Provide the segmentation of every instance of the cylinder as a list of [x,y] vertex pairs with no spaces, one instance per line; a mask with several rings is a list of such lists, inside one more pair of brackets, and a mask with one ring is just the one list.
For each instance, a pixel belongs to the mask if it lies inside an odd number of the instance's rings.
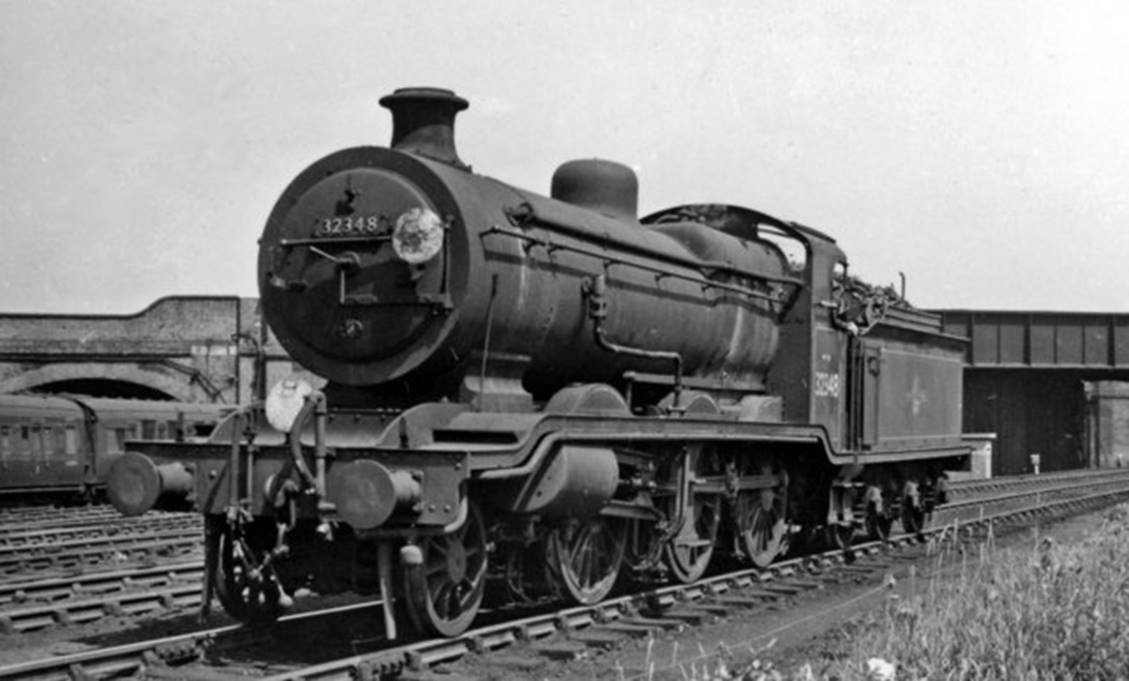
[[395,511],[408,509],[419,500],[421,493],[421,484],[406,471],[389,469],[374,460],[359,460],[348,463],[335,465],[330,472],[327,482],[327,497],[334,505],[339,517],[355,529],[364,530],[380,527]]
[[553,518],[586,517],[598,513],[613,496],[619,482],[618,462],[615,453],[609,448],[578,445],[566,445],[550,455],[539,469],[527,477],[498,484],[491,500],[510,511]]
[[170,504],[183,503],[192,491],[194,482],[192,473],[179,461],[157,465],[149,456],[135,452],[125,452],[114,461],[110,468],[107,479],[107,494],[112,505],[125,516],[138,516],[153,508],[159,502]]

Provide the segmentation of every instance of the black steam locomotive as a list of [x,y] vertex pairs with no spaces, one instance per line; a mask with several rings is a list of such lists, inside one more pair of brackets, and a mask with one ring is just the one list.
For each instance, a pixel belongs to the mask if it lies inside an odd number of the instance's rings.
[[259,278],[264,316],[284,346],[301,365],[329,381],[323,392],[294,379],[277,385],[264,407],[247,407],[227,430],[229,445],[141,446],[136,453],[156,461],[193,460],[197,498],[206,517],[208,583],[228,611],[243,620],[273,619],[299,588],[323,594],[345,590],[382,594],[390,637],[403,622],[426,634],[454,635],[469,626],[486,597],[522,601],[554,596],[589,604],[605,597],[620,578],[696,581],[722,551],[763,567],[782,554],[794,537],[821,532],[844,544],[859,527],[884,537],[897,519],[908,532],[919,531],[943,488],[943,472],[968,454],[959,434],[963,339],[942,334],[938,318],[846,276],[846,257],[831,237],[735,204],[685,205],[637,217],[637,181],[630,168],[604,161],[570,161],[555,172],[550,198],[474,173],[455,154],[454,117],[468,103],[447,90],[411,87],[382,98],[395,119],[391,148],[357,147],[331,154],[298,174],[272,210],[260,243]]

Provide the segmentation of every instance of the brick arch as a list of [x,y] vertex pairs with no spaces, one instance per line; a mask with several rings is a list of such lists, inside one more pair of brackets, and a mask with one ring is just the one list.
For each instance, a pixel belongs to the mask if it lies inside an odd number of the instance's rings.
[[34,389],[39,386],[63,381],[82,380],[110,381],[136,384],[164,393],[174,400],[188,402],[205,400],[207,396],[199,395],[187,376],[167,369],[143,367],[136,364],[120,363],[75,362],[71,363],[52,363],[23,372],[0,381],[0,393],[10,393]]

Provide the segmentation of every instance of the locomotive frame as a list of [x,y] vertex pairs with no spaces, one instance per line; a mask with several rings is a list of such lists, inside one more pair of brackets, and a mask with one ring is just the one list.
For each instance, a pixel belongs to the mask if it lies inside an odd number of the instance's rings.
[[[214,593],[228,612],[245,621],[270,621],[303,589],[322,593],[349,589],[381,595],[389,637],[404,623],[423,634],[455,635],[470,625],[485,599],[599,601],[622,579],[696,581],[720,553],[765,567],[799,539],[819,534],[846,546],[859,525],[884,538],[898,519],[906,531],[919,532],[945,491],[943,470],[956,467],[969,451],[959,435],[963,339],[943,333],[938,319],[846,277],[846,257],[829,235],[737,205],[683,205],[637,220],[634,175],[621,165],[595,161],[562,165],[550,199],[471,173],[454,151],[453,119],[467,102],[442,89],[401,89],[382,100],[395,116],[392,148],[361,147],[331,154],[300,174],[277,202],[260,245],[260,284],[267,321],[296,360],[331,381],[323,393],[298,382],[281,383],[266,404],[240,409],[220,436],[228,444],[137,445],[134,455],[154,466],[192,460],[195,493],[206,519],[206,610]],[[779,241],[798,247],[801,262],[790,262]]]

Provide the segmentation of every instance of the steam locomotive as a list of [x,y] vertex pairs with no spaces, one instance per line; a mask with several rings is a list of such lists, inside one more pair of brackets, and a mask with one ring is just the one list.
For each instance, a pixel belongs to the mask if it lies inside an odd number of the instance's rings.
[[[107,480],[120,457],[124,454],[127,439],[180,440],[207,437],[230,407],[219,405],[61,395],[25,395],[3,394],[0,398],[0,506],[42,503],[64,504],[93,501],[108,493],[123,509],[138,488],[134,485],[107,488]],[[172,467],[166,474],[169,488],[177,487]],[[190,481],[182,474],[180,488]]]
[[295,178],[272,209],[260,242],[259,281],[264,317],[295,361],[329,381],[322,391],[296,379],[277,384],[264,404],[244,407],[225,428],[227,444],[139,445],[133,454],[153,466],[192,459],[197,497],[206,519],[207,605],[214,594],[229,613],[248,622],[274,619],[300,589],[323,594],[348,590],[381,595],[389,637],[406,625],[425,635],[455,635],[469,627],[485,600],[527,602],[549,597],[590,604],[606,597],[620,579],[695,581],[721,553],[765,567],[800,537],[823,534],[844,545],[859,528],[884,538],[897,520],[907,532],[919,532],[944,490],[943,470],[957,467],[968,453],[959,433],[963,339],[942,333],[938,318],[848,276],[846,257],[830,236],[735,204],[684,205],[637,217],[637,177],[625,165],[596,159],[567,162],[553,174],[550,198],[472,172],[455,151],[454,118],[469,103],[449,90],[407,87],[379,100],[394,116],[391,147],[352,147],[318,160]]

